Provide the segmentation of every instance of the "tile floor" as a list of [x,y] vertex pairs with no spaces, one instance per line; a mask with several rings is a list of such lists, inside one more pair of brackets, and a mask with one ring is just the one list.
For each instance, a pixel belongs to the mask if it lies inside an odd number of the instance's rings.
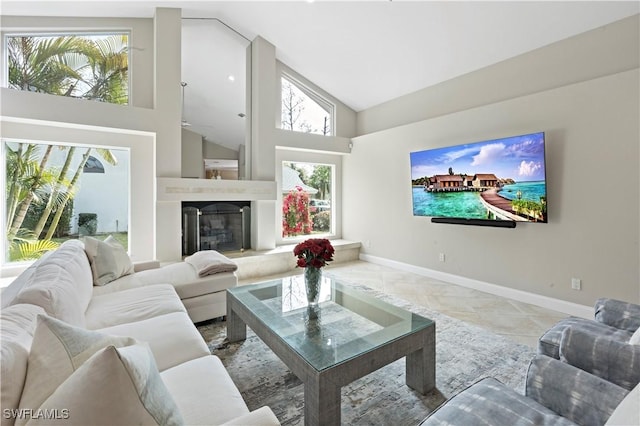
[[[538,338],[555,323],[568,315],[563,313],[528,304],[404,271],[362,261],[355,261],[328,265],[324,272],[338,279],[342,278],[346,281],[357,282],[406,300],[412,303],[424,306],[460,320],[477,325],[518,342],[536,349]],[[271,276],[240,280],[239,284],[243,285],[301,272],[297,271]]]

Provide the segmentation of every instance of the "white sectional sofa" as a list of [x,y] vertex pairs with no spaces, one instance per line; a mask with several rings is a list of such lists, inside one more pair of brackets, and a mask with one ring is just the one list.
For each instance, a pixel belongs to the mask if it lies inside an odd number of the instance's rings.
[[[279,425],[278,420],[268,406],[250,412],[220,360],[211,354],[188,314],[174,286],[148,280],[141,286],[131,284],[131,274],[109,283],[94,292],[94,275],[82,241],[66,241],[60,248],[37,261],[0,294],[1,384],[2,425],[25,424],[87,424],[88,415],[92,424],[115,424],[129,421],[144,424],[178,424],[201,425],[215,424],[258,425]],[[107,365],[123,367],[126,374],[103,372]],[[139,397],[124,397],[137,389]],[[134,402],[141,406],[129,408]]]

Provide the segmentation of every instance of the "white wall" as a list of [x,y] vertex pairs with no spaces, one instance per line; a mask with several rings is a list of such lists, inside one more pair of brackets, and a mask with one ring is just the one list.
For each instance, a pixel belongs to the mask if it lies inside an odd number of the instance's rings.
[[[111,153],[119,160],[115,166],[105,162],[93,149],[92,154],[104,166],[104,173],[83,173],[78,179],[78,189],[73,199],[73,212],[70,225],[72,233],[78,233],[78,214],[83,213],[97,213],[97,233],[103,233],[126,232],[129,228],[129,204],[130,170],[129,151],[125,149],[111,149]],[[83,152],[81,148],[76,156],[79,164]],[[75,170],[76,166],[72,166],[71,170]],[[51,165],[56,164],[51,160]]]
[[181,176],[187,178],[204,178],[203,140],[202,135],[187,129],[182,128],[181,137]]
[[559,87],[570,84],[637,68],[640,54],[637,44],[640,37],[638,26],[639,16],[635,15],[597,29],[569,38],[487,67],[389,101],[357,113],[357,134],[362,135],[434,117]]
[[[431,270],[584,305],[592,305],[597,297],[613,297],[634,302],[640,302],[639,249],[639,206],[640,76],[637,60],[634,69],[558,87],[458,111],[379,131],[355,138],[352,154],[343,159],[343,238],[364,242],[362,253]],[[520,224],[514,229],[434,224],[428,218],[412,216],[409,152],[521,134],[535,131],[546,131],[549,224]],[[616,56],[638,56],[637,18],[628,38],[615,40]],[[571,277],[582,278],[583,291],[570,290]],[[564,62],[543,62],[540,67],[563,68]],[[592,53],[587,46],[572,40],[586,56]],[[446,263],[438,262],[438,253],[446,253]],[[574,52],[566,51],[566,56],[575,61]],[[499,84],[499,81],[485,80],[485,84]],[[520,65],[526,64],[530,57],[523,57]],[[395,107],[401,111],[403,104],[399,100]]]

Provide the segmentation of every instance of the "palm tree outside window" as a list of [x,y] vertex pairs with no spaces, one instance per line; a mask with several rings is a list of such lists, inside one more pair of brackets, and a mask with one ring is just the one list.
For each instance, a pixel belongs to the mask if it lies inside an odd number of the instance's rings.
[[42,34],[34,35],[18,34],[5,36],[7,62],[8,88],[112,103],[125,105],[129,103],[129,35],[125,33],[111,33],[109,34]]
[[[65,240],[84,236],[78,219],[84,214],[96,214],[98,238],[103,239],[111,234],[121,242],[124,247],[128,247],[129,188],[129,151],[125,149],[108,149],[100,147],[4,140],[2,146],[5,159],[4,169],[5,179],[5,246],[8,250],[4,255],[4,262],[19,262],[37,259],[45,252],[54,249]],[[101,170],[96,172],[86,170],[88,163],[90,168]]]

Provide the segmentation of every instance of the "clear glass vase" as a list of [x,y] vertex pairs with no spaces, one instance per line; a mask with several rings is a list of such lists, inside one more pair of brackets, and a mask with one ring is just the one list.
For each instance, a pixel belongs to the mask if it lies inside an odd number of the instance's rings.
[[310,306],[314,306],[318,304],[319,297],[320,293],[320,289],[322,278],[322,272],[321,268],[310,267],[306,267],[304,273],[304,277],[307,300]]

